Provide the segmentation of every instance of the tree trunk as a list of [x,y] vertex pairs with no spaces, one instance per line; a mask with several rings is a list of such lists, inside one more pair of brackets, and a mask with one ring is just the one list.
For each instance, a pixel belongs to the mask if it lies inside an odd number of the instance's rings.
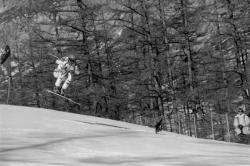
[[[190,44],[190,40],[188,34],[188,28],[187,11],[187,5],[185,0],[180,0],[181,6],[183,28],[185,40],[185,55],[187,56],[188,70],[188,80],[189,88],[190,92],[188,93],[189,99],[186,101],[189,102],[190,98],[192,103],[194,99],[194,95],[193,78],[192,66],[193,64],[191,55],[192,53],[192,49]],[[195,111],[194,113],[194,127],[195,137],[197,137],[197,115]],[[192,109],[194,109],[193,107]],[[189,106],[188,107],[189,109]],[[188,114],[189,116],[189,113]]]
[[211,106],[209,106],[210,112],[210,118],[211,128],[212,138],[214,141],[215,137],[214,129],[213,116],[213,111]]
[[[222,73],[223,83],[226,88],[225,89],[226,107],[227,105],[227,113],[229,113],[231,109],[230,108],[230,104],[228,90],[229,92],[227,79],[226,72],[226,60],[225,60],[226,58],[224,54],[223,55],[222,44],[221,46],[222,42],[221,38],[220,37],[219,46],[219,51],[222,58],[222,71],[223,69]],[[231,139],[230,138],[230,130],[229,123],[227,115],[228,116],[226,113],[226,122],[228,123],[226,123],[229,141],[229,143]],[[217,21],[217,30],[217,34],[220,35],[221,33],[219,22],[219,21]],[[217,20],[220,20],[219,19],[219,17],[217,17]],[[217,4],[217,1],[216,2]]]

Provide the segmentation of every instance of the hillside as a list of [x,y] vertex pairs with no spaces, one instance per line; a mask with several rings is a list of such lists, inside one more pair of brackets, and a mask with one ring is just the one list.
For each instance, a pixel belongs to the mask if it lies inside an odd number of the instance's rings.
[[0,165],[6,166],[33,165],[73,165],[98,165],[102,166],[107,165],[116,165],[153,166],[164,166],[168,165],[179,166],[189,165],[196,166],[208,165],[215,166],[228,166],[249,165],[250,161],[250,147],[245,145],[192,138],[167,132],[163,132],[157,135],[155,134],[153,129],[146,127],[115,121],[93,117],[50,110],[15,106],[1,105],[0,108]]

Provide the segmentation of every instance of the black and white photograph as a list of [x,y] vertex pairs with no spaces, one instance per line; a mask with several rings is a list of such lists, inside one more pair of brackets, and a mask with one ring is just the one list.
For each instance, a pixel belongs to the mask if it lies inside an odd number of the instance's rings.
[[0,166],[250,166],[250,0],[0,0]]

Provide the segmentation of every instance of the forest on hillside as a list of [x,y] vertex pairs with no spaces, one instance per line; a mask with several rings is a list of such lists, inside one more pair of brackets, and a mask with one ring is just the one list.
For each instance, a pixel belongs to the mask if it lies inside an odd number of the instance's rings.
[[[250,58],[250,0],[244,0],[0,0],[0,47],[8,44],[11,49],[11,58],[1,71],[0,82],[0,99],[1,103],[39,107],[97,116],[149,126],[154,126],[156,122],[163,118],[165,130],[195,137],[229,141],[236,141],[233,125],[233,120],[238,106],[244,106],[246,111],[250,113]],[[66,95],[75,101],[82,103],[80,107],[57,96],[47,93],[44,89],[52,89],[56,80],[53,76],[53,72],[56,67],[55,61],[59,58],[71,54],[75,54],[80,70],[80,74],[75,76],[71,84],[67,90]],[[9,72],[4,72],[5,68]]]

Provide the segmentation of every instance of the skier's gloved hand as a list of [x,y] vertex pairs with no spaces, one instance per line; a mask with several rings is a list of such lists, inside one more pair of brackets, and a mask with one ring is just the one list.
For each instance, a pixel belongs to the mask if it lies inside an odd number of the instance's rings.
[[238,125],[238,127],[240,130],[243,129],[243,125]]

